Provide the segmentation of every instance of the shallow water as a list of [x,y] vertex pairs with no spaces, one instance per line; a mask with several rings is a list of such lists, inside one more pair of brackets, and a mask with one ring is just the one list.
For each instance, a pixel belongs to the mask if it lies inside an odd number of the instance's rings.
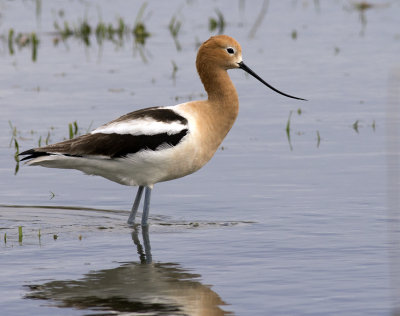
[[[264,19],[252,38],[248,36],[264,2],[201,1],[148,3],[142,20],[151,34],[143,48],[146,63],[129,36],[121,46],[109,41],[100,46],[93,37],[89,48],[74,37],[53,45],[53,22],[76,24],[86,16],[90,24],[96,25],[99,20],[116,25],[120,16],[132,27],[141,3],[118,1],[52,3],[42,0],[39,12],[34,1],[1,1],[0,23],[0,70],[0,105],[2,113],[0,123],[0,310],[3,315],[105,315],[113,314],[188,315],[390,315],[399,305],[400,280],[398,243],[399,141],[400,33],[398,29],[399,2],[390,1],[365,10],[362,16],[348,1],[270,1]],[[153,190],[149,233],[131,229],[125,222],[135,194],[134,189],[72,171],[27,167],[21,164],[15,176],[14,145],[9,121],[17,130],[16,137],[21,151],[35,146],[50,133],[49,143],[68,138],[68,124],[77,121],[81,134],[127,112],[147,106],[169,105],[205,97],[194,67],[197,45],[214,33],[208,29],[209,17],[218,18],[215,9],[220,9],[226,21],[224,32],[241,42],[245,62],[270,84],[287,93],[309,99],[307,103],[284,98],[239,71],[229,71],[239,93],[241,107],[239,118],[214,158],[200,172],[181,179],[156,185]],[[30,46],[10,54],[6,38],[11,27],[17,32],[37,32],[40,40],[36,62],[32,62]],[[178,39],[182,49],[178,51],[167,27],[174,14],[182,23]],[[18,225],[23,227],[23,241],[18,240]],[[285,129],[291,111],[289,140]],[[174,79],[172,60],[179,66]]]

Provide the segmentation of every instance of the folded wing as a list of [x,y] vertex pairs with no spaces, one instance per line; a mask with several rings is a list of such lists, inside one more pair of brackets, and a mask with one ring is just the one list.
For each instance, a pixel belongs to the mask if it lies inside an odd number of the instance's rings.
[[42,156],[54,155],[75,156],[79,157],[92,156],[103,156],[106,158],[113,158],[124,157],[145,150],[150,150],[154,151],[161,150],[178,145],[187,134],[189,130],[187,119],[180,115],[170,108],[161,108],[153,107],[129,113],[96,129],[90,133],[68,140],[44,147],[30,149],[19,154],[25,157],[21,160],[27,160],[36,158]]

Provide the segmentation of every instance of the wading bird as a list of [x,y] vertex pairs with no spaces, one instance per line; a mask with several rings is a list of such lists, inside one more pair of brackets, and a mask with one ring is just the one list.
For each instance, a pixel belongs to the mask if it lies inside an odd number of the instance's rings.
[[196,60],[197,71],[208,95],[208,100],[193,101],[172,106],[146,108],[126,114],[84,135],[54,144],[25,151],[19,154],[25,156],[22,160],[29,160],[27,164],[53,168],[76,169],[90,175],[98,175],[120,184],[139,187],[127,222],[133,225],[144,189],[145,187],[145,197],[141,224],[146,227],[148,219],[151,193],[154,184],[186,176],[200,169],[210,160],[231,128],[238,114],[239,102],[236,90],[226,70],[240,68],[248,73],[273,90],[289,98],[304,100],[281,92],[267,83],[243,63],[241,47],[234,38],[224,35],[218,35],[210,38],[200,46]]

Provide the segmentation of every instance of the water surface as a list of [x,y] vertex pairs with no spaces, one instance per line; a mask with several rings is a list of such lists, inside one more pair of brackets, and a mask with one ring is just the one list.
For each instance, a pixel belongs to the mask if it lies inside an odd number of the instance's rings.
[[[250,34],[264,1],[173,1],[147,4],[142,19],[151,36],[147,38],[141,53],[130,34],[120,43],[105,40],[101,46],[92,35],[90,47],[77,37],[55,43],[54,22],[76,25],[85,18],[94,27],[100,21],[116,25],[120,16],[131,29],[142,3],[119,1],[53,3],[49,1],[2,1],[0,21],[0,104],[2,113],[0,123],[0,253],[0,306],[3,315],[94,315],[147,313],[153,315],[390,315],[399,304],[398,242],[399,134],[398,126],[400,33],[398,29],[399,2],[392,1],[359,11],[348,1],[269,1],[265,16],[254,34]],[[76,121],[81,134],[123,114],[146,106],[169,105],[204,98],[204,91],[195,71],[194,62],[198,44],[217,32],[209,30],[209,18],[218,19],[217,9],[225,19],[224,33],[234,37],[242,44],[244,61],[269,83],[283,91],[310,100],[305,102],[288,99],[276,94],[240,71],[229,71],[239,93],[241,109],[237,122],[210,163],[197,173],[181,179],[156,185],[153,192],[148,235],[127,225],[126,221],[135,193],[134,189],[69,170],[55,170],[20,165],[15,176],[13,128],[21,151],[35,146],[49,136],[50,143],[68,138],[68,124]],[[11,56],[7,40],[10,28],[23,33],[36,32],[39,38],[36,61],[32,61],[32,47],[17,48]],[[168,27],[174,15],[182,24],[178,35],[179,51]],[[23,227],[23,240],[18,240],[18,226]],[[285,130],[290,115],[290,140]]]

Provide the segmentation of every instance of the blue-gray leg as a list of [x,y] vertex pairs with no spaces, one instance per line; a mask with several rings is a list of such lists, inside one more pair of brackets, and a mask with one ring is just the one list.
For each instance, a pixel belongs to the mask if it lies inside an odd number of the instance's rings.
[[127,224],[133,225],[135,221],[135,219],[138,209],[141,199],[144,187],[145,186],[139,186],[132,208],[130,215],[127,222],[129,223]]
[[146,186],[145,195],[143,212],[142,217],[142,221],[141,225],[143,226],[147,226],[148,225],[147,220],[148,220],[150,204],[151,192],[152,189],[150,187]]

